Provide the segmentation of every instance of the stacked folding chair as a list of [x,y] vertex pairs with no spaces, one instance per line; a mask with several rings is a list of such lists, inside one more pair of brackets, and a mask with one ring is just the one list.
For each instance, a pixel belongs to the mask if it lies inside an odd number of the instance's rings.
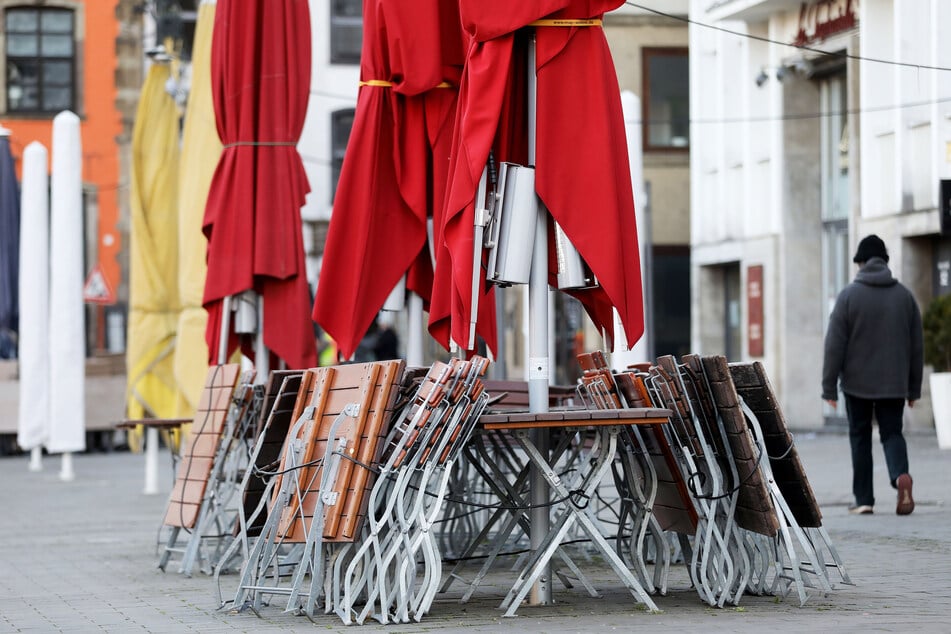
[[437,363],[433,365],[406,406],[402,409],[391,428],[377,481],[370,494],[368,515],[358,548],[354,544],[340,553],[333,565],[332,593],[328,590],[326,609],[335,611],[345,623],[363,623],[369,616],[383,623],[418,621],[428,612],[441,581],[442,565],[438,537],[432,527],[440,516],[453,466],[472,433],[488,399],[481,380],[488,365],[487,359],[477,356],[468,361],[454,360],[449,364]]
[[[239,366],[235,364],[210,367],[191,429],[191,434],[178,465],[176,481],[172,491],[163,524],[170,530],[158,564],[164,572],[173,554],[181,553],[180,573],[190,576],[197,562],[208,575],[217,569],[222,554],[232,541],[240,500],[241,483],[245,474],[253,429],[260,412],[261,396],[252,384],[254,373],[247,373],[238,380]],[[188,539],[180,543],[182,532],[188,533]]]
[[[666,407],[674,411],[669,423],[652,436],[640,429],[640,449],[635,442],[616,471],[616,481],[622,496],[622,517],[628,520],[630,541],[618,546],[642,577],[648,576],[644,561],[649,550],[638,538],[646,530],[653,535],[658,527],[694,537],[690,543],[681,540],[692,582],[701,598],[711,605],[737,604],[744,593],[785,594],[795,587],[801,604],[806,601],[808,586],[826,592],[833,588],[828,572],[834,568],[844,583],[851,583],[826,531],[821,526],[821,514],[761,363],[728,365],[724,357],[683,356],[680,363],[670,356],[658,358],[657,364],[612,375],[601,357],[596,354],[579,358],[585,371],[580,392],[599,407],[640,406]],[[671,509],[650,494],[652,480],[678,508],[688,500],[696,511],[696,531],[691,531],[690,511],[661,520]],[[662,567],[655,561],[655,589],[664,591],[656,582]],[[653,545],[660,549],[662,541],[655,538]]]
[[[647,591],[665,594],[671,558],[671,548],[665,530],[687,537],[696,533],[698,517],[662,426],[629,426],[623,435],[619,461],[614,466],[614,481],[620,496],[619,525],[616,540],[618,552],[635,572]],[[612,373],[602,353],[597,351],[578,355],[583,374],[579,382],[578,392],[583,401],[598,409],[614,409],[624,407],[650,408],[655,406],[647,391],[642,377],[632,372]],[[649,572],[648,562],[653,562],[653,573]]]
[[[256,470],[246,481],[246,509],[257,499],[257,507],[241,521],[240,543],[249,544],[234,601],[235,611],[249,608],[257,612],[267,598],[276,595],[288,596],[287,610],[313,613],[318,597],[322,595],[327,562],[334,558],[333,544],[352,542],[359,533],[366,511],[367,492],[373,483],[374,468],[384,444],[385,429],[393,414],[404,369],[402,361],[388,361],[313,369],[285,377],[274,398],[272,409],[251,458]],[[273,454],[275,440],[288,420],[294,420],[284,437],[279,464],[264,464]],[[292,389],[297,386],[291,417],[286,415]],[[258,484],[252,485],[254,477],[268,480],[262,490]]]
[[258,536],[267,519],[269,508],[269,483],[279,466],[285,441],[291,426],[303,374],[302,370],[271,371],[265,386],[260,418],[255,428],[253,436],[256,440],[250,452],[248,469],[240,486],[243,502],[238,508],[235,539],[222,555],[214,574],[220,590],[220,573],[229,570],[234,561],[239,569],[248,558],[250,550],[249,539]]
[[[771,562],[762,566],[756,590],[765,592],[770,576],[769,593],[787,593],[795,587],[801,606],[808,598],[807,587],[827,592],[834,586],[828,572],[835,569],[842,583],[852,583],[842,561],[821,522],[821,513],[778,402],[761,363],[727,364],[725,357],[705,357],[703,363],[709,377],[721,385],[714,392],[719,408],[745,418],[756,454],[759,468],[776,516],[776,531],[770,545]],[[751,557],[761,555],[763,549],[756,543],[749,550]]]

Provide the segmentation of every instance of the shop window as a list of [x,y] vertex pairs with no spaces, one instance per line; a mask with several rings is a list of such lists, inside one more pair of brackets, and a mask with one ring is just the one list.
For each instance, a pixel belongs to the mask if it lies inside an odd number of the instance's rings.
[[154,0],[156,29],[155,40],[158,44],[165,45],[168,40],[172,40],[172,51],[182,60],[187,61],[191,60],[192,48],[197,20],[197,12],[199,0]]
[[334,64],[359,64],[362,44],[362,4],[360,0],[330,0],[330,36],[331,50],[330,61]]
[[642,53],[642,75],[643,87],[642,110],[644,136],[643,143],[644,151],[686,151],[689,147],[689,61],[687,48],[643,48]]
[[332,195],[331,202],[335,194],[340,175],[354,117],[354,109],[344,109],[332,112],[331,131],[331,176],[332,180],[331,187]]
[[63,110],[75,110],[75,20],[73,10],[43,7],[16,7],[7,9],[4,13],[6,68],[6,109],[8,113],[49,113],[54,114]]

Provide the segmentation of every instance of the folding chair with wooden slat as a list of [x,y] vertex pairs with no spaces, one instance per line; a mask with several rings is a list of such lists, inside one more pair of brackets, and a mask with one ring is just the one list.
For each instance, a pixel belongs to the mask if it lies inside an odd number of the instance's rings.
[[303,371],[273,371],[265,387],[261,416],[257,429],[256,439],[249,456],[249,464],[240,487],[243,503],[239,508],[235,539],[221,557],[221,565],[215,569],[216,586],[218,590],[219,603],[223,604],[221,593],[220,573],[237,558],[239,569],[250,557],[250,540],[259,535],[267,521],[273,486],[276,480],[273,474],[278,467],[286,437],[291,426],[294,409],[301,383]]
[[312,614],[330,568],[326,565],[329,543],[334,540],[346,541],[345,531],[357,534],[365,505],[363,501],[369,474],[362,474],[378,459],[381,431],[392,413],[396,384],[402,379],[402,361],[389,361],[308,370],[302,374],[294,410],[301,412],[286,436],[280,464],[264,497],[270,499],[270,511],[244,565],[235,600],[235,609],[259,609],[264,595],[288,595],[287,610]]
[[[832,583],[828,575],[829,569],[836,569],[843,583],[850,584],[850,579],[844,565],[821,522],[821,513],[790,433],[786,425],[783,413],[762,364],[757,362],[749,364],[729,364],[729,375],[736,389],[741,406],[760,450],[769,459],[759,462],[767,482],[774,504],[780,516],[779,524],[780,528],[776,554],[788,558],[777,563],[783,574],[777,575],[774,585],[786,583],[786,592],[794,585],[802,605],[808,599],[806,587],[816,587],[823,592],[831,591]],[[831,563],[826,563],[826,555],[831,559]]]
[[[163,524],[171,530],[157,565],[164,571],[173,554],[181,553],[180,573],[190,576],[196,563],[200,563],[202,570],[210,575],[218,563],[218,559],[232,538],[237,512],[237,493],[246,462],[245,442],[249,433],[249,427],[260,403],[254,392],[250,375],[238,380],[239,368],[237,363],[209,368],[188,441],[178,465],[176,481],[170,497]],[[188,539],[182,546],[177,542],[183,531],[188,533]]]
[[419,620],[429,609],[441,581],[441,557],[432,527],[439,515],[453,464],[472,432],[475,422],[488,400],[480,379],[487,365],[486,359],[475,357],[466,363],[455,359],[450,365],[436,363],[396,426],[397,434],[392,437],[389,457],[371,494],[371,509],[363,544],[352,556],[343,576],[334,575],[335,609],[346,624],[354,620],[361,623],[370,615],[381,622]]
[[729,524],[724,518],[730,507],[724,500],[728,495],[716,455],[704,436],[704,430],[707,424],[700,419],[692,404],[676,361],[671,357],[661,357],[650,371],[649,386],[653,391],[651,396],[675,412],[667,427],[681,470],[699,514],[698,529],[695,536],[689,570],[698,593],[708,604],[721,606],[737,594],[734,588],[739,573],[732,558],[729,533],[723,529]]

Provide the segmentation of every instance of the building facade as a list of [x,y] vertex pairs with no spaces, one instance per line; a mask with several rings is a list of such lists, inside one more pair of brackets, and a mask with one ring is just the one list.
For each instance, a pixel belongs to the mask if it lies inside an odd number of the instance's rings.
[[[690,0],[691,163],[691,212],[693,347],[703,353],[723,353],[733,360],[762,360],[781,398],[791,426],[814,427],[840,423],[844,412],[828,409],[819,398],[824,333],[828,315],[838,293],[856,274],[851,259],[858,241],[869,233],[879,234],[889,247],[892,271],[915,295],[923,309],[934,295],[948,292],[947,270],[951,241],[940,233],[939,182],[951,176],[951,74],[951,42],[940,36],[940,25],[951,23],[951,5],[938,0],[905,3],[894,0],[716,0]],[[928,402],[909,411],[911,428],[928,428],[932,423]]]

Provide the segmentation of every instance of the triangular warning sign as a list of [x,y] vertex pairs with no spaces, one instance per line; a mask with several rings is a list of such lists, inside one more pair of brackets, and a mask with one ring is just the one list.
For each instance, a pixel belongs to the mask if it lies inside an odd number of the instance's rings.
[[107,304],[113,304],[117,301],[114,293],[103,274],[99,264],[96,264],[88,276],[83,288],[83,298],[86,303]]

